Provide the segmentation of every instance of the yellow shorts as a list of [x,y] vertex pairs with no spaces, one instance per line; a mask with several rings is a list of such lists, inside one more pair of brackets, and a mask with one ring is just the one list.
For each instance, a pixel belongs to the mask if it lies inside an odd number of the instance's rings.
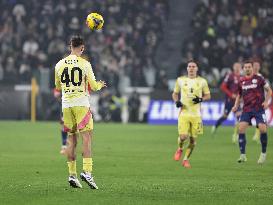
[[203,134],[203,127],[202,118],[198,116],[183,116],[183,114],[180,114],[178,120],[178,131],[179,135],[188,135],[193,137],[197,137],[197,135]]
[[63,112],[64,130],[66,132],[73,134],[77,132],[89,131],[93,130],[93,120],[91,112],[89,107],[77,106],[73,107],[65,108],[61,111]]

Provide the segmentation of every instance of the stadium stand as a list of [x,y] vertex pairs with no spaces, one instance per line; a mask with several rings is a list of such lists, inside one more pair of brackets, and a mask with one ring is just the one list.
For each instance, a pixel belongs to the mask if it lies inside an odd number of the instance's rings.
[[[155,78],[156,74],[153,58],[155,50],[163,34],[162,29],[162,21],[166,21],[168,14],[168,1],[160,0],[107,0],[103,1],[97,0],[87,1],[75,0],[71,1],[55,0],[57,1],[48,0],[41,2],[33,0],[24,1],[22,0],[1,0],[0,17],[0,84],[7,84],[29,83],[31,77],[35,72],[47,69],[52,70],[57,61],[68,51],[68,47],[67,43],[71,35],[77,33],[82,33],[86,40],[87,49],[86,55],[90,57],[98,79],[103,78],[112,86],[117,89],[119,83],[119,79],[123,78],[124,85],[139,86],[155,85],[155,80],[148,83],[147,80]],[[86,16],[91,11],[102,12],[106,23],[101,35],[92,35],[84,24]]]
[[[201,0],[194,10],[191,24],[192,26],[193,32],[184,43],[182,54],[184,57],[184,62],[190,58],[194,58],[198,60],[206,70],[209,79],[211,79],[209,75],[212,74],[211,68],[217,68],[218,70],[227,67],[229,69],[234,61],[241,61],[247,58],[251,58],[262,62],[262,72],[265,77],[272,79],[273,73],[269,71],[273,64],[273,36],[272,32],[273,20],[273,1],[269,0],[255,0],[251,1],[243,0]],[[218,81],[214,82],[210,81],[211,85],[216,85]]]

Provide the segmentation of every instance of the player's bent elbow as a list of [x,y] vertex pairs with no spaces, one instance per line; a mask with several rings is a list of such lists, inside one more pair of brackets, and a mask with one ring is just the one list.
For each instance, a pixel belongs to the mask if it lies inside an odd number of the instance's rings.
[[178,95],[179,97],[178,93],[173,92],[172,95],[173,100],[176,101],[178,100]]

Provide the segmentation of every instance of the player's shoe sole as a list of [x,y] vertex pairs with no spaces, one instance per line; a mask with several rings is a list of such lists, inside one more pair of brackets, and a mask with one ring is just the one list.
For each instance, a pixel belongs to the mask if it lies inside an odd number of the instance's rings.
[[69,176],[69,177],[68,181],[71,187],[74,188],[82,188],[82,186],[78,180],[78,179],[73,176]]
[[175,161],[179,161],[182,155],[183,151],[182,149],[178,148],[174,155],[174,159]]
[[95,182],[92,176],[89,175],[83,172],[80,174],[80,176],[81,180],[87,183],[88,186],[92,189],[98,189],[98,187]]

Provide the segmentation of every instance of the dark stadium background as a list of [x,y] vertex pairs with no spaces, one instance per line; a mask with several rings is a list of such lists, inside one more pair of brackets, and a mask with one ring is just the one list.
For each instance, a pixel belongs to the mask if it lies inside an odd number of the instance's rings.
[[[170,100],[175,79],[186,71],[186,63],[190,58],[199,61],[199,74],[208,80],[215,102],[224,98],[219,89],[220,81],[231,68],[233,62],[248,59],[259,60],[262,64],[262,73],[267,79],[272,79],[273,53],[273,36],[272,32],[273,20],[273,2],[269,0],[204,0],[200,1],[172,0],[94,0],[90,1],[74,0],[47,0],[43,1],[29,0],[1,0],[0,27],[0,119],[29,119],[31,110],[30,105],[30,84],[33,77],[37,80],[39,87],[36,106],[38,120],[57,120],[59,116],[60,105],[54,98],[52,92],[54,85],[54,67],[58,60],[68,54],[68,41],[72,34],[83,34],[86,44],[86,58],[91,61],[97,79],[107,81],[108,89],[93,95],[91,101],[96,121],[120,121],[120,112],[122,112],[121,121],[126,122],[147,122],[152,105],[150,100]],[[85,24],[85,17],[92,11],[96,11],[102,14],[105,20],[105,26],[101,32],[91,32]],[[221,113],[222,103],[213,108],[217,112],[209,111],[214,117],[208,117],[208,124],[212,123]]]

